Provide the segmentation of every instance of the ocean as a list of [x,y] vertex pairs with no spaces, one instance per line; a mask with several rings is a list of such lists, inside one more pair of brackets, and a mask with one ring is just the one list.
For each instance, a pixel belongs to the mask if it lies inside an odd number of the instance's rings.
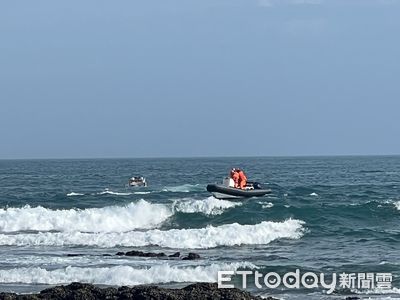
[[[263,274],[274,272],[283,277],[287,272],[312,272],[316,274],[356,274],[355,285],[362,274],[373,274],[374,282],[378,274],[390,274],[389,286],[378,286],[377,282],[369,288],[338,286],[330,294],[323,286],[288,288],[283,285],[273,288],[263,285],[259,289],[254,283],[253,274],[247,277],[247,290],[258,295],[268,295],[286,299],[325,299],[342,298],[355,294],[359,297],[386,298],[400,298],[400,156],[368,156],[362,157],[311,157],[124,159],[32,160],[0,160],[0,292],[34,293],[48,287],[78,281],[108,286],[154,284],[170,287],[179,287],[191,282],[217,282],[217,271],[257,271]],[[206,190],[206,184],[221,182],[232,167],[243,168],[250,180],[260,182],[264,187],[272,189],[272,195],[240,201],[214,199]],[[117,252],[131,250],[171,254],[179,251],[183,257],[192,252],[199,254],[200,260],[184,260],[177,258],[152,258],[117,256]],[[149,186],[144,188],[131,188],[126,186],[129,178],[136,175],[146,176]],[[231,280],[240,287],[241,277],[237,273]]]

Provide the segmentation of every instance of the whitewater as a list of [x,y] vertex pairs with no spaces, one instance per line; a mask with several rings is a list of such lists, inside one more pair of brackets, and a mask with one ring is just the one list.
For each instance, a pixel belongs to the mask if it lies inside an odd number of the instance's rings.
[[157,245],[162,247],[195,249],[198,248],[211,248],[221,246],[230,246],[247,244],[250,245],[256,245],[267,244],[274,240],[283,238],[294,239],[300,238],[303,234],[303,222],[298,220],[289,220],[282,222],[264,222],[254,225],[241,225],[237,223],[223,225],[215,227],[211,225],[204,228],[196,229],[172,229],[164,231],[160,230],[136,231],[125,232],[107,233],[64,232],[60,233],[48,232],[43,232],[32,234],[23,233],[15,235],[0,234],[0,245],[7,245],[26,246],[31,245],[38,246],[42,245],[51,246],[61,246],[65,245],[74,246],[85,246],[110,247],[124,246],[125,247],[140,247],[152,245]]
[[74,209],[49,209],[41,206],[33,207],[26,205],[20,208],[9,207],[5,209],[0,209],[0,232],[13,232],[30,230],[33,231],[70,231],[93,232],[125,232],[137,229],[145,229],[154,228],[160,225],[164,222],[176,212],[189,213],[201,213],[207,215],[211,215],[222,214],[225,210],[241,205],[241,202],[232,202],[224,200],[219,200],[209,196],[208,198],[195,200],[191,199],[176,200],[169,204],[159,204],[151,203],[142,199],[137,202],[132,202],[128,204],[120,206],[117,205],[100,208]]
[[[388,272],[393,274],[393,288],[385,292],[387,299],[397,296],[400,287],[399,242],[399,215],[400,164],[397,157],[343,157],[305,158],[124,159],[84,160],[42,160],[0,161],[0,291],[12,291],[23,293],[40,290],[56,284],[67,284],[74,281],[113,286],[145,284],[161,284],[169,286],[194,282],[215,282],[218,270],[256,270],[281,274],[297,269],[324,272]],[[224,200],[215,199],[206,190],[207,183],[220,183],[231,167],[243,167],[249,177],[272,189],[272,194],[256,199]],[[326,297],[322,290],[260,290],[248,287],[253,293],[287,299],[318,299]],[[129,188],[126,181],[137,174],[144,175],[150,184],[145,188]],[[118,255],[132,250],[153,253],[165,253],[163,257],[137,257]],[[374,292],[339,290],[334,293],[340,298],[359,294],[374,298]],[[200,256],[194,260],[183,260],[191,251]]]

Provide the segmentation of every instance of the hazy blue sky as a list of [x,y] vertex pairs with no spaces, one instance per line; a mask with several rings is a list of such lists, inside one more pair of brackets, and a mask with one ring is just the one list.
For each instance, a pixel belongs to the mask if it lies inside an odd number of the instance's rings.
[[16,1],[0,1],[0,158],[134,157],[169,156],[386,154],[400,154],[400,1],[386,0],[215,0],[75,1]]

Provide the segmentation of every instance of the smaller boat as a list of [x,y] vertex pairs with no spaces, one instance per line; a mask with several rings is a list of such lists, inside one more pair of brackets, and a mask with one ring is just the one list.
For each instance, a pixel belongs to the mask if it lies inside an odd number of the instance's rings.
[[207,185],[207,191],[211,193],[215,198],[220,199],[235,199],[255,197],[260,197],[272,193],[271,189],[262,189],[261,185],[257,182],[247,182],[245,189],[235,188],[232,178],[226,177],[223,181],[223,185],[217,184],[211,184]]
[[133,176],[135,177],[131,177],[128,182],[128,185],[132,187],[146,187],[147,185],[146,179],[142,176]]

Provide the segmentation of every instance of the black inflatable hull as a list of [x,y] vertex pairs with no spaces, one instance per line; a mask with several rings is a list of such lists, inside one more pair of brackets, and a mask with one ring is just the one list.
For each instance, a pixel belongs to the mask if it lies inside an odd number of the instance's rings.
[[263,196],[272,192],[270,189],[254,189],[244,190],[225,186],[216,184],[211,184],[207,185],[207,191],[213,194],[214,197],[218,199],[225,199],[244,198],[259,197]]

